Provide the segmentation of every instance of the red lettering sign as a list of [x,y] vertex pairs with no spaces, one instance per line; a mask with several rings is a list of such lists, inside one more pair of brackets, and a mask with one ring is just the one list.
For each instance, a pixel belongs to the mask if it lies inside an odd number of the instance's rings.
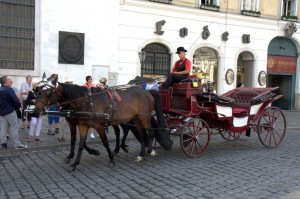
[[294,57],[278,56],[268,56],[267,68],[267,72],[285,73],[296,73],[296,60],[298,60]]

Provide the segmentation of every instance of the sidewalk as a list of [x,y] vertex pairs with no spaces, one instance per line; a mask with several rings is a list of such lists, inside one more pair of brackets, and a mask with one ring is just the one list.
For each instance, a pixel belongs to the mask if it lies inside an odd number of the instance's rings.
[[[68,124],[66,122],[64,129],[65,133],[64,136],[66,141],[59,143],[57,134],[55,135],[47,135],[47,130],[48,125],[46,115],[44,118],[40,137],[42,141],[39,142],[35,141],[29,142],[27,141],[29,133],[29,129],[25,128],[26,129],[20,129],[19,134],[20,139],[22,143],[28,145],[27,151],[34,151],[44,149],[51,149],[56,148],[69,147],[71,138]],[[300,130],[300,111],[283,111],[286,117],[287,125],[287,131],[292,130]],[[14,149],[14,145],[11,138],[8,141],[8,150],[0,150],[0,155],[9,154],[19,151]],[[91,144],[95,143],[100,144],[98,143],[102,143],[95,130],[94,132],[95,137],[93,140],[88,134],[87,142]],[[112,127],[110,127],[107,135],[110,142],[115,141],[115,135]],[[127,139],[134,138],[134,136],[130,132]],[[123,137],[123,133],[121,131],[121,138]],[[77,134],[77,138],[79,138],[79,134]]]

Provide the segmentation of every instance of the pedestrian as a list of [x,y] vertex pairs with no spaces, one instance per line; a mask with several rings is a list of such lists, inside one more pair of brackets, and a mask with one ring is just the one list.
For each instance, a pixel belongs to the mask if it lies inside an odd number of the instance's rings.
[[[93,83],[91,82],[93,81],[91,76],[86,76],[86,83],[82,85],[82,86],[90,88],[91,87],[95,87]],[[92,128],[90,128],[89,133],[90,131],[90,136],[91,138],[95,138],[94,132]]]
[[107,89],[108,87],[107,83],[107,79],[104,77],[102,77],[101,79],[100,77],[99,84],[96,85],[97,88]]
[[[29,112],[31,119],[31,125],[29,133],[28,142],[31,142],[34,136],[35,136],[35,141],[41,141],[40,136],[41,128],[42,126],[43,116],[34,112]],[[27,106],[28,104],[28,108],[26,109],[31,109],[29,106],[33,106],[35,105],[36,97],[39,81],[37,80],[33,80],[33,88],[29,93],[26,102]]]
[[[65,141],[64,135],[64,131],[65,123],[66,122],[65,117],[62,117],[60,121],[59,132],[58,137],[58,141],[61,142]],[[67,77],[65,81],[65,84],[73,84],[73,80],[72,79]]]
[[[58,115],[53,113],[53,112],[57,111],[58,113],[59,109],[57,105],[53,105],[49,107],[50,114],[48,114],[48,133],[46,134],[50,135],[54,135],[59,133],[59,131],[60,117]],[[57,78],[58,78],[58,74],[54,74],[56,73],[53,74],[49,77],[53,80]],[[56,130],[53,130],[53,123],[54,125],[54,129]],[[52,114],[51,112],[52,110]]]
[[244,87],[244,84],[242,82],[238,82],[237,84],[237,88],[240,87]]
[[59,109],[57,105],[53,105],[49,107],[50,114],[49,112],[48,117],[48,133],[46,134],[51,135],[59,134],[60,117],[56,114],[54,113],[59,111]]
[[167,80],[165,82],[162,86],[163,89],[168,89],[171,87],[172,87],[173,82],[178,82],[180,81],[188,78],[191,68],[191,62],[190,60],[186,58],[186,54],[187,50],[183,47],[178,47],[177,50],[176,54],[177,53],[180,59],[181,60],[176,61],[172,69],[172,73],[171,73],[167,76]]
[[19,139],[19,127],[18,118],[15,109],[20,109],[21,107],[20,101],[18,99],[14,91],[11,87],[13,82],[12,79],[7,76],[2,76],[0,79],[1,86],[0,89],[0,130],[1,128],[0,135],[0,140],[2,147],[2,149],[7,149],[7,136],[8,128],[10,128],[15,147],[17,149],[23,149],[27,148],[27,145],[21,144],[20,140]]
[[29,115],[25,112],[26,107],[26,100],[28,96],[29,91],[32,90],[32,77],[31,75],[27,75],[26,77],[26,81],[25,82],[21,84],[20,92],[21,92],[23,102],[22,111],[22,123],[21,128],[24,129],[25,127],[25,122],[27,119],[27,128],[30,128],[30,123],[31,119]]

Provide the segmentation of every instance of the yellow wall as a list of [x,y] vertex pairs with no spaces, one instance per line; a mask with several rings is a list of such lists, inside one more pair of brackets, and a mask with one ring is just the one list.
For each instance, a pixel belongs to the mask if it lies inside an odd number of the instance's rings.
[[239,13],[239,0],[220,0],[220,11],[222,12],[226,12],[227,8],[228,5],[228,12],[231,13]]
[[[279,9],[281,5],[281,1],[279,0],[269,0],[267,1],[260,1],[260,7],[261,17],[275,18],[280,18],[280,14]],[[273,6],[270,6],[271,5]]]

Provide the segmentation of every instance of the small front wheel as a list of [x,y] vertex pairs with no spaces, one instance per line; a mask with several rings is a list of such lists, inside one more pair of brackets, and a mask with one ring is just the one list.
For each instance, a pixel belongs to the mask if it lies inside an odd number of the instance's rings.
[[190,157],[200,157],[205,150],[207,149],[210,139],[210,132],[208,124],[205,121],[201,119],[190,119],[189,121],[185,123],[182,129],[180,139],[181,147],[185,154]]
[[224,139],[229,141],[233,141],[240,138],[241,134],[241,132],[236,133],[228,131],[229,130],[219,129],[219,132],[222,138],[224,138]]
[[258,122],[257,128],[257,132],[259,137],[260,142],[265,146],[267,147],[274,148],[278,146],[282,141],[285,135],[286,131],[286,120],[285,116],[281,110],[279,108],[275,107],[267,107],[263,112]]

